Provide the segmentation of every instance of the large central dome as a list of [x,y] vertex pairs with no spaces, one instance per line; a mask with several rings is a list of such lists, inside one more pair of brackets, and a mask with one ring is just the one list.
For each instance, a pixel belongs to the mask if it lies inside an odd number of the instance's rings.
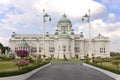
[[71,21],[67,18],[68,17],[64,14],[60,20],[59,19],[58,23],[64,23],[64,22],[72,24],[71,23]]
[[61,19],[59,20],[57,25],[58,29],[56,30],[61,31],[71,31],[71,29],[72,25],[70,20],[69,20],[65,14],[61,17],[63,18],[59,18]]

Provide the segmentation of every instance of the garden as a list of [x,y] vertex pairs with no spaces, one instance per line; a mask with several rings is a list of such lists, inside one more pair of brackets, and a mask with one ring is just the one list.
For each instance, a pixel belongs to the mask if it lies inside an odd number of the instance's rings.
[[32,56],[32,58],[27,50],[19,50],[17,51],[16,52],[17,58],[14,57],[16,56],[8,56],[4,55],[0,57],[0,77],[13,76],[22,74],[32,71],[32,70],[40,67],[50,62],[50,59],[42,59],[38,57],[38,60],[36,56]]
[[91,59],[86,56],[85,55],[85,59],[83,61],[88,64],[101,68],[115,73],[120,74],[120,56],[111,56],[110,58],[106,58],[96,57],[97,58],[92,57]]

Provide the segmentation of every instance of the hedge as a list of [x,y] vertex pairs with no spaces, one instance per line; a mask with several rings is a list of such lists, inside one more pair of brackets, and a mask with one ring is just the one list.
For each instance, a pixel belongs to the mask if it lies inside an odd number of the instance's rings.
[[100,68],[106,70],[110,71],[117,74],[120,74],[120,70],[119,72],[117,69],[115,69],[109,67],[98,65],[94,63],[88,62],[84,62],[86,63]]
[[0,77],[3,77],[14,76],[27,73],[31,71],[44,65],[50,62],[48,61],[40,63],[37,64],[35,62],[32,66],[28,66],[22,69],[13,71],[4,72],[0,72]]

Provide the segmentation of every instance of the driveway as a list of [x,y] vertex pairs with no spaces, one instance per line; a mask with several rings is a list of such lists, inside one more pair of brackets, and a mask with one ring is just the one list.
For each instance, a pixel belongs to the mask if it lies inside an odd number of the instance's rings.
[[103,73],[93,69],[80,64],[80,62],[75,62],[65,61],[63,62],[51,62],[53,63],[49,66],[39,71],[35,74],[26,80],[116,80],[112,78]]

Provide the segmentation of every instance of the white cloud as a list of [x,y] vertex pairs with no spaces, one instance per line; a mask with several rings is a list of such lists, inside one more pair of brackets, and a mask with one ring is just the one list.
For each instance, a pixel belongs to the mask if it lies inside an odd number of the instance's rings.
[[[120,51],[117,47],[113,47],[115,43],[120,43],[120,42],[116,40],[120,40],[118,33],[119,31],[120,33],[119,25],[120,27],[120,22],[115,22],[117,16],[113,13],[108,13],[110,14],[106,17],[108,18],[107,21],[109,22],[105,23],[102,19],[99,18],[102,18],[106,16],[106,11],[107,13],[106,6],[106,5],[101,4],[93,0],[0,0],[0,4],[6,5],[0,8],[0,13],[5,13],[5,18],[1,19],[0,20],[3,23],[0,23],[2,33],[0,33],[1,37],[0,36],[0,41],[4,43],[4,44],[8,43],[8,38],[7,39],[4,37],[9,37],[10,36],[7,31],[11,32],[15,31],[19,31],[18,25],[20,24],[24,24],[25,25],[20,28],[27,29],[28,27],[28,32],[31,27],[33,28],[33,29],[41,26],[41,20],[42,10],[45,9],[46,9],[47,12],[51,14],[52,18],[52,22],[51,23],[52,25],[47,25],[47,23],[46,22],[46,26],[54,27],[52,28],[53,30],[56,26],[57,22],[62,15],[62,14],[66,13],[70,19],[71,20],[75,20],[74,22],[72,22],[76,33],[78,33],[83,32],[85,35],[85,37],[88,37],[88,24],[84,23],[81,24],[81,18],[88,10],[89,8],[91,11],[91,20],[95,20],[93,21],[91,21],[91,29],[93,37],[94,37],[99,33],[100,33],[106,36],[109,36],[111,40],[112,48],[113,49],[118,50]],[[115,3],[113,4],[111,2],[110,0],[104,0],[102,1],[106,4],[112,4],[111,6],[114,8],[117,8],[113,6],[116,4],[117,6],[118,4],[116,3],[120,0],[115,1],[113,0],[111,1]],[[15,10],[11,11],[9,11],[9,7],[11,7],[11,6],[15,8]],[[18,13],[19,9],[21,12],[21,14]],[[4,31],[6,35],[2,35]],[[115,23],[109,23],[112,22],[113,22]],[[76,20],[77,22],[75,22]],[[35,32],[34,30],[33,32]],[[26,32],[27,34],[27,31]]]
[[[104,36],[111,38],[110,39],[110,50],[113,51],[120,51],[119,47],[120,47],[119,43],[120,45],[120,33],[119,35],[120,31],[120,27],[119,29],[120,23],[120,22],[110,23],[105,23],[102,19],[98,19],[91,22],[91,34],[92,38],[93,38],[99,34],[100,33]],[[89,30],[88,25],[88,23],[84,23],[81,25],[82,24],[77,24],[78,28],[77,33],[80,33],[82,31],[86,38],[87,37],[88,39],[88,33],[89,35],[88,28]]]
[[116,19],[116,15],[114,13],[110,13],[108,16],[108,22],[114,22]]
[[75,0],[77,1],[71,0],[46,0],[42,1],[43,0],[39,1],[35,4],[34,5],[35,8],[41,11],[43,10],[41,9],[46,9],[50,11],[53,11],[59,14],[67,13],[66,14],[73,18],[76,18],[80,17],[85,14],[88,10],[89,8],[91,11],[91,13],[97,15],[101,13],[105,13],[105,7],[97,2],[96,2],[92,0]]
[[11,0],[0,0],[0,3],[8,4],[10,1]]

